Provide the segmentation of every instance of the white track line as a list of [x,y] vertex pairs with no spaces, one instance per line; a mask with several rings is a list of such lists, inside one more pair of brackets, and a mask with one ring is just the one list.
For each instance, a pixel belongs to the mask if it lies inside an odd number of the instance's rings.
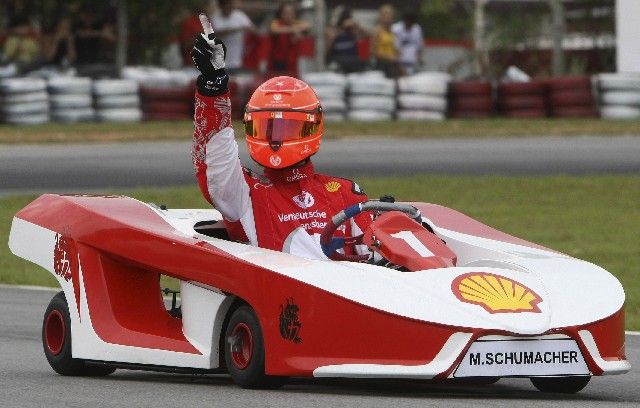
[[0,284],[0,288],[13,289],[31,290],[38,291],[53,291],[57,292],[60,291],[60,287],[51,287],[23,285],[22,285]]

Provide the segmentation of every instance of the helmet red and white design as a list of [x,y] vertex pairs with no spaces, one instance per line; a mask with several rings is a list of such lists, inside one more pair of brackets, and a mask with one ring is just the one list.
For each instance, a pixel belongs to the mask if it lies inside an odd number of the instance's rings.
[[289,167],[315,154],[319,149],[323,132],[323,121],[321,104],[313,89],[306,83],[296,78],[285,76],[280,76],[269,80],[260,85],[253,94],[247,105],[244,118],[246,140],[250,156],[261,165],[269,168],[278,169]]

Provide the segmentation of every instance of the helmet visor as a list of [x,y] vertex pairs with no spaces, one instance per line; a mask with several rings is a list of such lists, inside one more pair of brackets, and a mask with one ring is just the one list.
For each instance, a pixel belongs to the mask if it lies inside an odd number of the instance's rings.
[[321,112],[314,112],[312,113],[300,112],[260,111],[258,112],[249,112],[245,114],[245,134],[249,137],[270,142],[282,142],[302,139],[313,135],[318,132],[321,121]]

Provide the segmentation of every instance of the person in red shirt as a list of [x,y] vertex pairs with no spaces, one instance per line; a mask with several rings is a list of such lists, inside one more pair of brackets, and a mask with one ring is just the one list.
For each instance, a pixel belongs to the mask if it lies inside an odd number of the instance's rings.
[[[250,157],[264,168],[263,174],[257,174],[242,166],[238,156],[238,148],[231,123],[231,106],[224,60],[225,47],[219,39],[210,39],[203,34],[197,38],[192,53],[194,63],[201,73],[197,80],[192,159],[199,185],[204,197],[221,212],[231,239],[248,242],[253,245],[289,253],[312,259],[327,259],[320,244],[320,234],[336,212],[368,200],[356,183],[345,179],[316,173],[310,158],[319,150],[324,128],[322,106],[315,93],[306,83],[293,77],[283,76],[270,79],[258,87],[247,104],[245,112],[245,137]],[[337,231],[337,237],[359,235],[372,222],[369,214],[361,213]],[[345,254],[369,255],[368,247],[361,245],[345,246]]]
[[186,65],[191,65],[192,63],[190,52],[195,38],[201,33],[201,25],[198,16],[198,8],[194,8],[189,10],[187,10],[189,15],[186,15],[180,24],[180,30],[178,38],[183,59],[183,63]]
[[272,22],[270,26],[271,42],[271,48],[269,60],[269,70],[273,72],[281,72],[295,75],[297,72],[297,68],[299,53],[298,44],[303,35],[309,31],[311,27],[309,23],[305,21],[297,20],[295,5],[291,2],[283,2],[277,10],[276,17]]

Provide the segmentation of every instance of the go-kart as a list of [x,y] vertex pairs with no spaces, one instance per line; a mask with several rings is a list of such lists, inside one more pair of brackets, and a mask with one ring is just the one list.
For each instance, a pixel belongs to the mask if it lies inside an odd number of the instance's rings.
[[[505,377],[527,377],[540,391],[577,392],[594,376],[625,373],[631,368],[625,357],[624,316],[625,292],[616,278],[600,267],[503,233],[449,208],[432,204],[369,201],[336,214],[321,236],[322,249],[331,260],[312,260],[229,240],[220,213],[215,210],[172,210],[120,196],[43,195],[20,211],[13,220],[9,244],[13,253],[45,268],[55,276],[63,290],[53,298],[44,315],[42,333],[44,352],[53,370],[64,375],[107,375],[119,368],[194,373],[229,373],[236,383],[246,388],[270,388],[282,385],[288,377],[337,377],[492,381]],[[363,211],[374,211],[376,218],[361,237],[333,238],[337,226]],[[180,305],[166,306],[160,287],[161,274],[180,281]],[[367,244],[375,256],[345,255],[339,248],[354,243]]]

